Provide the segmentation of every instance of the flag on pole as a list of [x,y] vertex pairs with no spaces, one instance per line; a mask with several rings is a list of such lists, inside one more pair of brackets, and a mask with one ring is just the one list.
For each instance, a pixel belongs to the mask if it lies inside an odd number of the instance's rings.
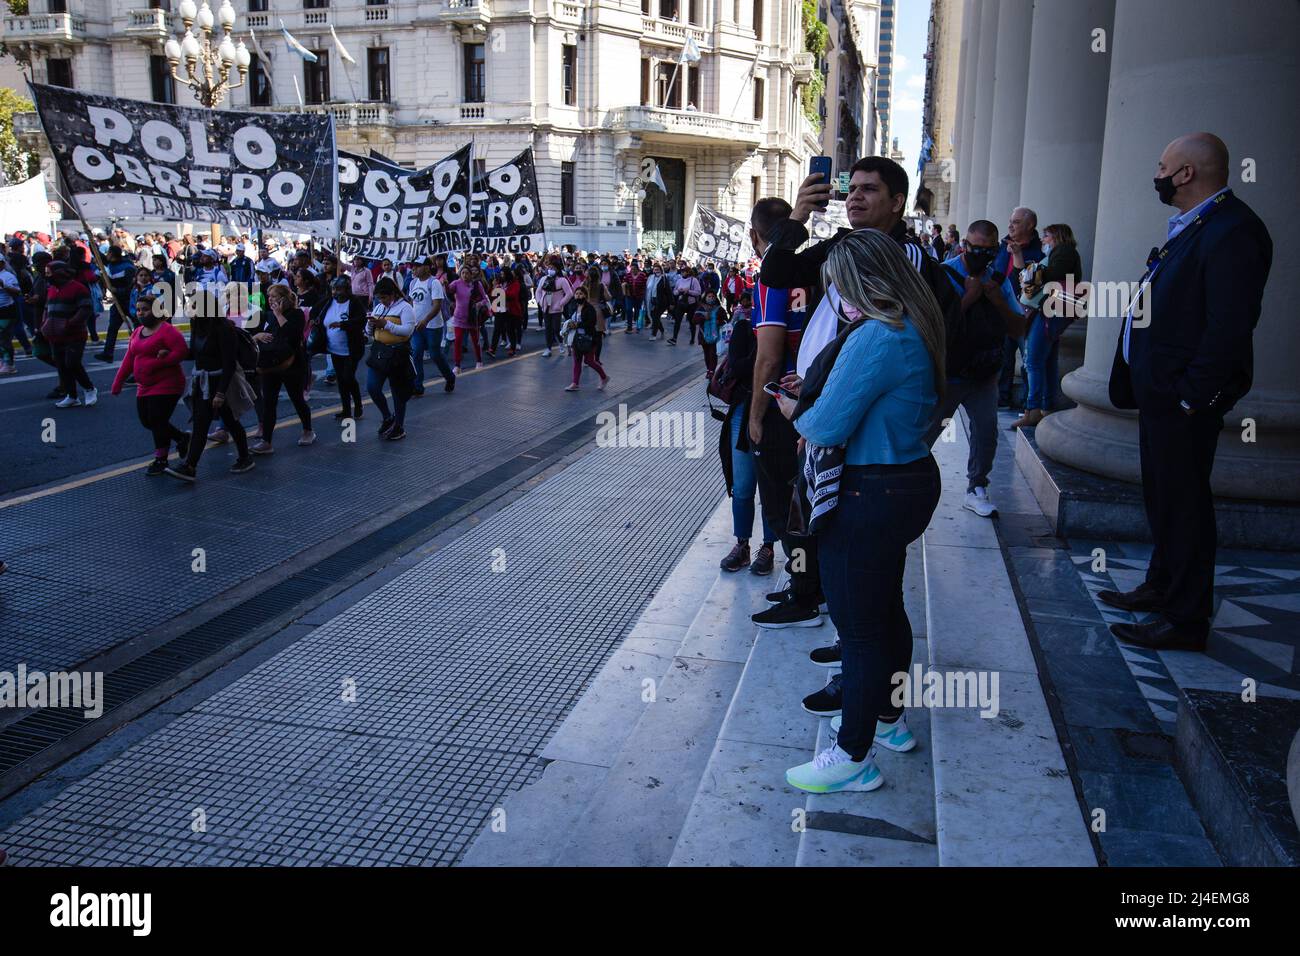
[[305,61],[314,63],[318,61],[315,54],[308,50],[290,34],[281,18],[280,23],[283,37],[289,49]]
[[653,157],[646,157],[642,159],[641,169],[642,177],[644,181],[658,186],[667,195],[667,189],[657,165]]
[[254,51],[261,63],[269,65],[269,59],[261,47],[254,30],[250,26],[249,33]]
[[332,23],[329,28],[336,49],[341,59],[347,63],[355,65],[356,61],[346,49],[337,35]]
[[692,63],[699,62],[701,58],[701,53],[693,37],[687,36],[685,45],[682,50],[680,62],[685,63]]

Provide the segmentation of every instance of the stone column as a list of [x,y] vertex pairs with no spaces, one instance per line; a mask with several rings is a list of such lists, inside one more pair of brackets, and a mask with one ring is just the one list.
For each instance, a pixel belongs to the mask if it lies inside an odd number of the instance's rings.
[[[1300,345],[1294,297],[1300,278],[1300,263],[1283,244],[1300,217],[1300,190],[1296,190],[1295,161],[1300,145],[1293,109],[1281,97],[1300,74],[1295,38],[1300,34],[1300,3],[1264,3],[1236,13],[1216,0],[1116,0],[1109,99],[1100,180],[1093,281],[1137,281],[1150,248],[1163,242],[1171,209],[1158,203],[1151,182],[1159,155],[1168,142],[1186,132],[1208,130],[1222,137],[1230,149],[1230,187],[1266,222],[1275,243],[1275,256],[1254,341],[1254,388],[1230,415],[1220,443],[1213,483],[1216,494],[1233,498],[1293,502],[1300,500],[1300,379],[1294,368]],[[1107,386],[1121,315],[1090,317],[1084,366],[1066,377],[1063,388],[1080,407],[1049,416],[1037,429],[1037,441],[1043,453],[1065,464],[1109,477],[1139,481],[1136,416],[1115,411],[1107,399]],[[1242,420],[1254,419],[1256,441],[1244,442]]]
[[1026,129],[1026,103],[1029,74],[1031,30],[1035,13],[1033,0],[1001,0],[998,4],[998,30],[988,171],[987,216],[1002,227],[1009,221],[1011,212],[1019,203],[1024,140]]
[[964,0],[961,49],[959,65],[959,86],[957,92],[957,133],[954,148],[956,178],[953,183],[954,196],[951,217],[961,231],[965,229],[969,204],[968,180],[973,150],[971,142],[972,132],[972,119],[975,84],[974,75],[975,54],[978,44],[981,0]]
[[[1115,0],[1076,0],[1070,3],[1049,2],[1036,2],[1030,46],[1029,87],[1025,115],[1025,132],[1019,204],[1033,209],[1040,215],[1040,227],[1059,221],[1070,225],[1077,239],[1086,277],[1094,262],[1094,243],[1098,196],[1098,180],[1106,121]],[[1065,375],[1082,365],[1087,322],[1075,321],[1062,337],[1059,360],[1061,372]],[[1094,30],[1103,30],[1104,51],[1094,52]],[[1070,83],[1060,82],[1067,75]]]
[[[975,82],[974,108],[971,120],[971,167],[967,180],[969,194],[968,219],[984,218],[988,215],[987,200],[992,129],[993,99],[998,49],[998,10],[1000,0],[984,0],[980,7],[979,45],[971,48],[975,58],[973,77]],[[969,222],[959,224],[959,229],[964,230]]]

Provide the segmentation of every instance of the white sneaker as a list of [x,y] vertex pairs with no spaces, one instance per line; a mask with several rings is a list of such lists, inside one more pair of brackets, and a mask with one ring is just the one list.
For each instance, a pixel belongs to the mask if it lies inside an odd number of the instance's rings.
[[883,778],[873,759],[874,751],[860,762],[853,762],[847,753],[835,745],[819,753],[812,761],[790,769],[786,773],[787,783],[799,789],[816,793],[824,793],[846,791],[871,791],[883,785]]
[[82,406],[82,402],[74,396],[69,395],[55,403],[55,407],[64,409],[69,408],[78,407]]
[[97,393],[97,389],[91,388],[93,389],[85,390],[85,397],[83,403],[86,407],[94,406],[97,402],[98,398]]
[[476,365],[476,369],[481,369],[485,368],[485,363],[479,361]]
[[461,369],[459,366],[455,366],[452,370],[453,376],[457,376],[461,374]]
[[[905,715],[901,715],[895,723],[888,724],[878,720],[875,728],[874,743],[889,750],[897,752],[909,752],[916,748],[916,741],[914,736],[907,727]],[[842,725],[842,716],[836,716],[831,719],[830,729],[838,736]]]
[[997,510],[991,500],[985,487],[977,487],[968,491],[965,497],[963,507],[982,517],[990,517],[997,514]]
[[541,353],[543,357],[549,357],[552,355],[552,351],[549,347],[545,349]]

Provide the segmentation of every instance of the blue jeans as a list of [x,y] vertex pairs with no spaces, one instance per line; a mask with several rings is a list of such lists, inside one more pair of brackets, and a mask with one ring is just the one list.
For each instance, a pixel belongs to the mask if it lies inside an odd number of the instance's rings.
[[414,394],[423,394],[425,377],[424,361],[425,351],[429,352],[440,373],[448,383],[453,379],[451,368],[446,359],[443,349],[444,328],[432,328],[427,326],[416,331],[410,338],[410,342],[416,377],[413,387]]
[[891,702],[894,675],[908,671],[913,651],[912,628],[904,607],[903,580],[908,545],[924,532],[937,506],[941,488],[940,472],[932,456],[902,465],[847,466],[842,474],[838,503],[818,535],[818,558],[822,589],[841,644],[842,726],[836,743],[855,760],[865,759],[873,744],[877,717],[894,718],[903,711]]
[[633,296],[624,296],[623,315],[626,322],[626,330],[631,330],[635,329],[640,305],[640,300]]
[[[742,428],[747,426],[743,405],[732,410],[729,421],[729,427],[732,469],[732,498],[733,532],[736,538],[747,540],[751,537],[755,515],[755,495],[757,487],[757,468],[752,450],[742,452],[736,448]],[[773,533],[764,513],[763,520],[763,543],[772,543],[778,537]]]
[[1063,317],[1049,318],[1040,312],[1033,320],[1028,334],[1025,355],[1027,386],[1026,410],[1034,409],[1049,410],[1058,404],[1060,378],[1058,361],[1060,336],[1068,326],[1069,320]]
[[[408,368],[397,368],[392,375],[367,366],[367,392],[373,403],[379,410],[384,420],[394,419],[399,427],[404,425],[404,419],[407,403],[411,394],[411,379],[414,373]],[[389,384],[393,397],[394,408],[391,413],[383,390],[385,383]]]

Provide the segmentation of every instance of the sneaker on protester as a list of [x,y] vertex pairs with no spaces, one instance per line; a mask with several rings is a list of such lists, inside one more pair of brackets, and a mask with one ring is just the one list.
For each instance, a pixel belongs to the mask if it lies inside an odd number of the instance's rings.
[[[916,748],[916,739],[907,726],[905,715],[900,715],[899,719],[892,724],[877,720],[874,738],[874,743],[894,752],[908,752]],[[832,732],[838,735],[842,724],[842,716],[837,716],[832,718],[830,725]]]
[[840,715],[842,711],[842,674],[835,674],[825,686],[817,691],[805,697],[802,702],[802,706],[805,711],[819,717],[832,717]]
[[774,552],[773,545],[769,543],[764,543],[755,554],[749,569],[752,574],[760,576],[766,576],[772,572],[774,564]]
[[767,629],[779,629],[791,627],[818,627],[822,625],[821,614],[816,606],[808,607],[792,599],[778,604],[774,604],[765,610],[751,615],[752,622],[758,626]]
[[552,355],[552,351],[550,347],[546,347],[541,353],[543,357],[549,357]]
[[14,375],[18,373],[17,366],[11,363],[1,366],[0,367],[0,374],[7,375]]
[[230,440],[230,436],[227,430],[223,428],[217,428],[209,433],[208,440],[219,444],[227,444]]
[[458,376],[462,374],[461,367],[457,365],[452,368],[452,373],[454,376]]
[[750,563],[750,553],[748,543],[738,541],[731,550],[720,562],[720,567],[723,571],[732,572],[737,572]]
[[828,667],[839,667],[841,662],[841,647],[838,641],[834,644],[829,646],[817,648],[811,651],[809,655],[811,662],[819,666]]
[[230,471],[237,474],[246,472],[251,470],[255,467],[255,463],[251,456],[247,456],[243,458],[237,459],[235,463],[231,466]]
[[813,793],[825,793],[851,791],[865,792],[874,790],[883,785],[883,778],[874,761],[874,750],[861,761],[853,761],[850,755],[835,745],[817,754],[812,761],[789,769],[786,774],[787,783],[796,788]]
[[65,395],[63,398],[55,403],[55,407],[63,409],[76,407],[80,407],[82,404],[81,400],[72,395]]
[[997,514],[997,510],[988,494],[987,487],[976,487],[967,491],[963,507],[982,517],[990,517]]
[[[779,591],[769,592],[765,595],[765,599],[769,604],[776,605],[790,602],[794,599],[793,592],[787,584],[787,587]],[[823,597],[819,602],[818,607],[819,613],[824,615],[828,613],[827,605]]]
[[316,438],[315,430],[303,432],[297,443],[300,446],[309,446],[315,442]]
[[255,455],[269,455],[274,453],[274,449],[271,443],[259,438],[249,445],[249,451]]
[[84,391],[85,397],[83,403],[85,407],[90,407],[96,405],[98,400],[97,389],[91,388]]

